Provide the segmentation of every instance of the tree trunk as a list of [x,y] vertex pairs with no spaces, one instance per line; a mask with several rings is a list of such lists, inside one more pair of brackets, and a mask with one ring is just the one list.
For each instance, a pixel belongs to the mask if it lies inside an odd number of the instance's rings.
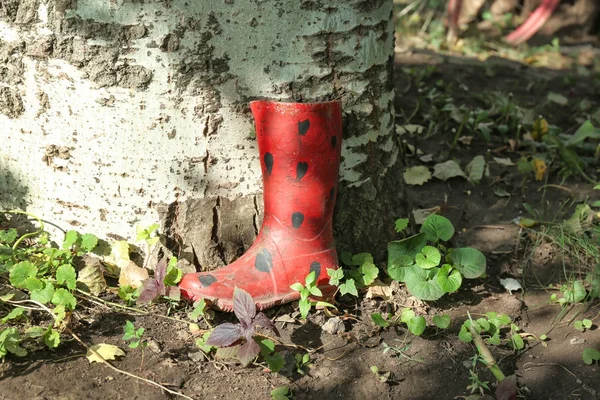
[[252,244],[262,217],[260,169],[248,101],[259,98],[302,101],[343,99],[344,133],[339,195],[334,223],[338,250],[370,251],[381,257],[393,232],[394,218],[406,216],[401,175],[399,140],[394,136],[392,0],[204,0],[200,1],[66,0],[1,0],[0,13],[0,208],[22,208],[57,224],[63,229],[75,229],[108,237],[135,238],[135,226],[160,221],[169,248],[196,269],[211,269],[231,262]]

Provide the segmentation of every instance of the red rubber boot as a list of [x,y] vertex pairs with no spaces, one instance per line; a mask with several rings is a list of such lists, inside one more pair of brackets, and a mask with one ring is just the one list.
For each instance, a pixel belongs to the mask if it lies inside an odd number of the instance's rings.
[[299,299],[299,293],[290,289],[290,285],[300,281],[303,285],[306,276],[312,271],[316,271],[317,283],[325,297],[331,296],[336,289],[328,284],[327,268],[338,269],[338,260],[333,238],[332,218],[337,192],[342,136],[341,104],[337,102],[313,103],[285,103],[266,101],[252,101],[250,105],[256,124],[256,134],[262,169],[264,196],[264,214],[263,223],[255,242],[246,253],[230,265],[208,272],[186,274],[179,285],[184,295],[193,300],[205,299],[221,310],[229,311],[233,310],[233,291],[236,286],[248,292],[261,309]]

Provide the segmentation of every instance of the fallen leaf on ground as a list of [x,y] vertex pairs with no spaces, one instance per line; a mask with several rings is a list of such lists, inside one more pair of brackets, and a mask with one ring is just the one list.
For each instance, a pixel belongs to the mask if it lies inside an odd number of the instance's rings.
[[522,287],[519,281],[513,278],[508,278],[504,279],[500,279],[501,284],[506,290],[512,294],[512,291],[522,290]]
[[536,181],[540,181],[542,180],[547,169],[546,163],[542,159],[534,158],[532,161],[532,166],[535,173],[535,177]]
[[97,295],[101,293],[106,289],[107,285],[103,272],[103,268],[99,259],[88,256],[84,257],[85,266],[78,274],[77,281],[83,283],[93,295]]
[[422,225],[426,218],[430,215],[436,213],[440,211],[440,208],[441,207],[437,206],[432,208],[426,209],[415,209],[412,211],[415,222],[418,225]]
[[149,274],[147,269],[137,266],[133,261],[129,261],[126,267],[121,268],[119,279],[119,285],[124,286],[130,286],[133,288],[137,288],[141,286],[143,281],[149,278]]
[[396,125],[396,133],[400,135],[407,134],[405,133],[412,134],[420,134],[424,131],[424,127],[420,125],[409,124],[407,125]]
[[559,105],[567,105],[568,103],[568,99],[564,96],[560,94],[553,92],[549,92],[547,95],[547,99],[551,102],[555,103]]
[[493,187],[493,192],[496,196],[501,197],[511,197],[511,194],[504,189],[505,188],[497,187]]
[[473,139],[473,136],[461,136],[458,140],[461,144],[466,145],[470,145]]
[[376,298],[380,298],[384,300],[388,300],[393,296],[393,291],[390,285],[387,285],[377,279],[373,284],[369,286],[366,294],[366,298],[371,299]]
[[431,174],[428,168],[424,166],[417,166],[415,167],[407,168],[404,173],[404,178],[405,182],[409,185],[422,185],[431,179]]
[[497,164],[507,166],[513,166],[515,165],[510,158],[502,158],[494,157],[493,159]]
[[118,357],[125,356],[125,352],[118,347],[110,344],[101,343],[92,346],[87,350],[86,356],[90,363],[95,362],[102,362],[104,361],[91,351],[93,350],[99,354],[106,360],[114,360]]
[[448,160],[448,161],[434,165],[434,171],[433,176],[440,180],[445,181],[451,178],[456,177],[461,177],[466,178],[466,176],[457,162],[453,160]]
[[480,182],[484,175],[486,163],[484,157],[480,155],[474,157],[472,161],[466,166],[466,173],[467,171],[469,181],[476,184]]

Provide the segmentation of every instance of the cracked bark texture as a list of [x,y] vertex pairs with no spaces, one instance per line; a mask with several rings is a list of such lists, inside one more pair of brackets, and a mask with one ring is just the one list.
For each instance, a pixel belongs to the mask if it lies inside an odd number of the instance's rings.
[[22,207],[67,229],[92,232],[105,237],[117,235],[133,241],[136,224],[147,225],[160,219],[166,246],[196,269],[211,269],[231,262],[253,244],[262,219],[261,175],[248,101],[259,98],[295,101],[343,100],[344,136],[340,177],[341,183],[334,223],[338,250],[369,251],[383,257],[387,241],[393,234],[394,218],[407,215],[403,193],[399,144],[394,136],[392,0],[212,0],[194,1],[172,0],[137,1],[127,0],[3,0],[0,6],[0,121],[2,141],[0,148],[0,208]]

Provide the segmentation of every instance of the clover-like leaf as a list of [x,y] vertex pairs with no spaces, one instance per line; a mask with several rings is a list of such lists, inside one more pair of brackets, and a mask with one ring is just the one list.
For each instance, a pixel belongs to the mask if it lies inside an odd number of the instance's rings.
[[373,313],[372,315],[371,313],[371,318],[374,324],[380,327],[385,328],[389,326],[390,324],[388,321],[384,320],[380,313]]
[[74,310],[76,306],[76,300],[74,296],[70,292],[63,288],[60,288],[55,291],[52,299],[52,303],[57,306],[63,306],[67,309]]
[[241,325],[239,324],[228,323],[224,323],[215,327],[208,338],[205,343],[208,345],[218,347],[225,347],[229,346],[238,340],[242,338]]
[[401,317],[401,322],[409,324],[408,323],[409,321],[415,317],[415,312],[410,308],[405,308],[402,310]]
[[400,218],[395,221],[395,230],[398,234],[399,233],[405,229],[406,229],[409,223],[409,219],[407,218]]
[[582,358],[585,364],[590,365],[595,361],[600,361],[600,353],[597,349],[591,348],[585,348],[582,353]]
[[426,269],[430,269],[438,266],[441,260],[441,255],[438,249],[432,246],[425,246],[415,257],[415,263],[421,268]]
[[441,329],[447,329],[449,326],[451,321],[451,317],[448,315],[437,315],[433,316],[433,322],[435,326]]
[[359,270],[362,275],[362,281],[361,283],[365,286],[372,284],[378,276],[379,270],[372,261],[365,261],[359,268]]
[[420,300],[432,301],[441,298],[445,293],[439,285],[436,278],[439,268],[433,268],[426,270],[415,265],[409,268],[408,268],[405,279],[406,286],[409,292]]
[[71,265],[67,264],[63,264],[57,268],[56,273],[56,279],[59,284],[65,284],[70,290],[74,290],[76,285],[76,274],[75,270]]
[[81,247],[84,251],[89,252],[91,252],[96,247],[98,243],[98,239],[95,235],[91,234],[84,234],[82,235],[81,236]]
[[54,286],[51,281],[44,281],[44,286],[42,289],[34,290],[30,293],[30,299],[39,302],[43,304],[49,303],[52,299],[55,291]]
[[51,349],[58,347],[60,343],[60,333],[57,331],[51,328],[50,328],[44,333],[43,337],[43,340],[47,347]]
[[36,276],[38,269],[35,265],[28,261],[23,261],[16,264],[11,267],[9,276],[11,285],[17,288],[27,288],[27,280]]
[[415,335],[416,336],[420,336],[424,331],[426,327],[426,321],[424,317],[422,316],[417,316],[415,317],[410,319],[410,320],[407,324],[409,331]]
[[449,241],[453,236],[455,232],[454,228],[450,220],[445,217],[441,216],[437,214],[430,214],[425,220],[421,228],[421,232],[426,234],[428,240],[435,243],[440,240],[445,241]]
[[462,277],[460,273],[456,270],[452,270],[452,266],[448,264],[444,264],[440,269],[436,277],[439,285],[444,291],[448,293],[452,293],[458,290],[462,283]]
[[486,269],[486,260],[485,255],[475,248],[466,247],[455,249],[451,254],[451,258],[454,264],[454,267],[461,273],[464,278],[471,279],[477,278],[484,274]]

